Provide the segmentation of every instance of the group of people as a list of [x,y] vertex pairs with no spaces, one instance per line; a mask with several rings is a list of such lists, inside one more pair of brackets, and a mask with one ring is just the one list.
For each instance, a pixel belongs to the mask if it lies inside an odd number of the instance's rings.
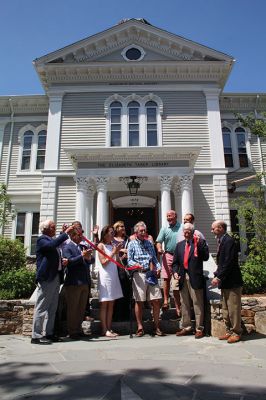
[[[161,229],[154,243],[153,238],[148,234],[146,225],[142,220],[134,226],[134,233],[127,238],[124,221],[117,221],[113,226],[109,225],[103,227],[99,240],[97,227],[93,232],[93,241],[97,247],[97,255],[99,259],[98,284],[102,335],[112,338],[119,335],[111,329],[113,316],[127,319],[131,302],[131,287],[135,305],[135,315],[137,324],[136,337],[144,336],[143,315],[143,304],[148,301],[152,309],[155,336],[165,336],[160,327],[160,311],[162,302],[162,313],[169,308],[169,293],[172,286],[177,318],[181,317],[181,328],[176,333],[177,337],[194,333],[196,340],[201,338],[205,335],[204,317],[204,288],[206,284],[203,272],[203,262],[209,259],[209,249],[203,234],[195,229],[193,213],[185,214],[182,224],[177,221],[177,213],[171,209],[167,213],[167,225]],[[55,339],[53,329],[59,294],[60,274],[64,276],[64,285],[66,293],[68,331],[70,339],[77,340],[83,335],[81,326],[88,302],[90,287],[90,266],[94,262],[93,249],[84,239],[81,224],[77,221],[64,228],[64,232],[55,238],[55,223],[49,220],[39,224],[42,235],[38,238],[36,251],[37,257],[37,297],[33,322],[32,343],[49,344]],[[227,232],[226,222],[218,220],[212,223],[212,231],[217,239],[217,269],[211,285],[221,288],[223,315],[227,332],[220,339],[233,344],[241,339],[241,301],[242,279],[238,261],[238,250],[234,240]],[[157,278],[163,279],[163,301],[160,287]],[[195,327],[192,322],[191,305],[195,316]],[[130,270],[130,280],[127,277]]]

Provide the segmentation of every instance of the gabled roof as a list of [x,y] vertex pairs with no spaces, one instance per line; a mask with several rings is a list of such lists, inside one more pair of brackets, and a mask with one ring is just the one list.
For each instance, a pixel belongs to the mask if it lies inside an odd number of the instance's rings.
[[[170,72],[168,80],[190,80],[191,71],[186,68],[191,66],[194,74],[199,73],[198,79],[201,81],[208,80],[204,70],[207,65],[213,74],[209,79],[213,82],[218,82],[222,87],[231,69],[234,60],[231,56],[153,26],[143,19],[129,19],[108,29],[41,57],[33,61],[43,83],[46,88],[55,83],[57,75],[58,83],[72,80],[81,82],[100,81],[112,80],[112,74],[117,76],[117,81],[123,81],[123,73],[126,74],[130,70],[134,75],[139,75],[138,68],[141,64],[146,77],[150,73],[150,79],[156,79],[156,74],[161,76]],[[156,54],[156,64],[151,57],[145,57],[140,61],[127,62],[121,55],[121,50],[133,44],[142,48],[146,54]],[[160,68],[152,73],[148,68],[152,66]],[[115,52],[118,56],[112,58]],[[104,66],[108,70],[101,70]],[[130,77],[126,76],[129,81]]]

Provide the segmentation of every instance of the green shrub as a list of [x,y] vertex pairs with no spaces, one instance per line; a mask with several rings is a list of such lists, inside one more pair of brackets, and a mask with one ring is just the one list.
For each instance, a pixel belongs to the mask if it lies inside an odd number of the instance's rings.
[[246,261],[241,267],[242,274],[244,283],[243,289],[243,293],[250,294],[258,293],[264,291],[266,287],[266,266],[261,263],[259,259],[249,257]]
[[3,272],[0,276],[0,299],[19,299],[23,298],[26,299],[30,297],[35,288],[35,272],[29,270],[25,268],[21,268],[20,270],[14,271]]
[[0,273],[17,270],[26,266],[26,251],[22,243],[18,240],[13,240],[2,237],[0,237]]

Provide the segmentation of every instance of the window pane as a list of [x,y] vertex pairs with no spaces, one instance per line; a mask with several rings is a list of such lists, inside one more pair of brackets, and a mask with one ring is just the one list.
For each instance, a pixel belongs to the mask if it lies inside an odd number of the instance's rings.
[[111,132],[111,145],[112,147],[117,146],[121,146],[121,135],[119,131],[118,132],[114,131],[116,132]]
[[147,145],[150,146],[157,146],[157,131],[152,131],[152,130],[147,132]]
[[231,154],[226,154],[224,155],[225,163],[225,167],[226,167],[230,168],[234,166],[233,163],[233,158]]
[[156,118],[157,110],[155,109],[147,109],[147,122],[156,122]]
[[114,131],[120,131],[121,127],[121,125],[119,124],[112,124],[111,126],[111,130]]
[[128,107],[139,107],[140,106],[138,102],[134,101],[131,101],[128,105]]
[[[233,159],[231,142],[231,138],[230,133],[223,133],[223,141],[224,151],[225,167],[229,167],[227,168],[233,167]],[[223,128],[223,132],[226,131],[224,130],[229,128]]]
[[[237,136],[237,142],[239,159],[239,163],[241,168],[249,167],[248,166],[248,159],[246,151],[246,147],[245,134],[243,133],[238,133]],[[239,130],[243,128],[237,128]]]
[[38,145],[37,154],[36,165],[36,169],[43,169],[44,167],[45,159],[46,141],[46,131],[44,130],[42,131],[40,131],[38,135]]
[[122,106],[122,104],[120,102],[116,101],[115,101],[111,103],[110,108],[116,107],[117,108],[121,108]]
[[33,235],[37,234],[38,236],[39,230],[39,225],[40,213],[33,213],[32,224],[32,233]]
[[22,161],[21,169],[24,170],[26,170],[30,168],[30,156],[27,157],[23,156]]
[[32,236],[31,239],[31,245],[30,254],[32,255],[36,255],[36,244],[38,236]]
[[153,101],[150,101],[146,103],[145,106],[148,107],[157,107],[157,103]]
[[120,123],[120,112],[119,115],[114,115],[112,112],[111,117],[111,121],[112,125],[114,123]]
[[23,139],[23,143],[22,160],[21,169],[25,170],[26,169],[30,169],[30,165],[31,149],[33,137],[33,133],[32,131],[28,131],[24,133]]
[[139,132],[137,132],[131,131],[133,132],[129,132],[129,146],[139,146]]
[[25,229],[25,221],[26,213],[18,213],[17,215],[17,219],[16,234],[18,235],[22,235],[20,234],[24,235]]

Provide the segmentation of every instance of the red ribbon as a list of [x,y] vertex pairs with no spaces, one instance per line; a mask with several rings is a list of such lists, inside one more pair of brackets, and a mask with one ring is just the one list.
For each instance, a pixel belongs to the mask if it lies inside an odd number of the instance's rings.
[[113,262],[119,267],[125,270],[129,270],[127,271],[141,269],[141,267],[139,266],[126,267],[111,257],[105,253],[100,249],[99,249],[97,245],[96,245],[85,237],[86,236],[82,236],[82,239],[88,243],[88,244],[105,257],[112,262]]

